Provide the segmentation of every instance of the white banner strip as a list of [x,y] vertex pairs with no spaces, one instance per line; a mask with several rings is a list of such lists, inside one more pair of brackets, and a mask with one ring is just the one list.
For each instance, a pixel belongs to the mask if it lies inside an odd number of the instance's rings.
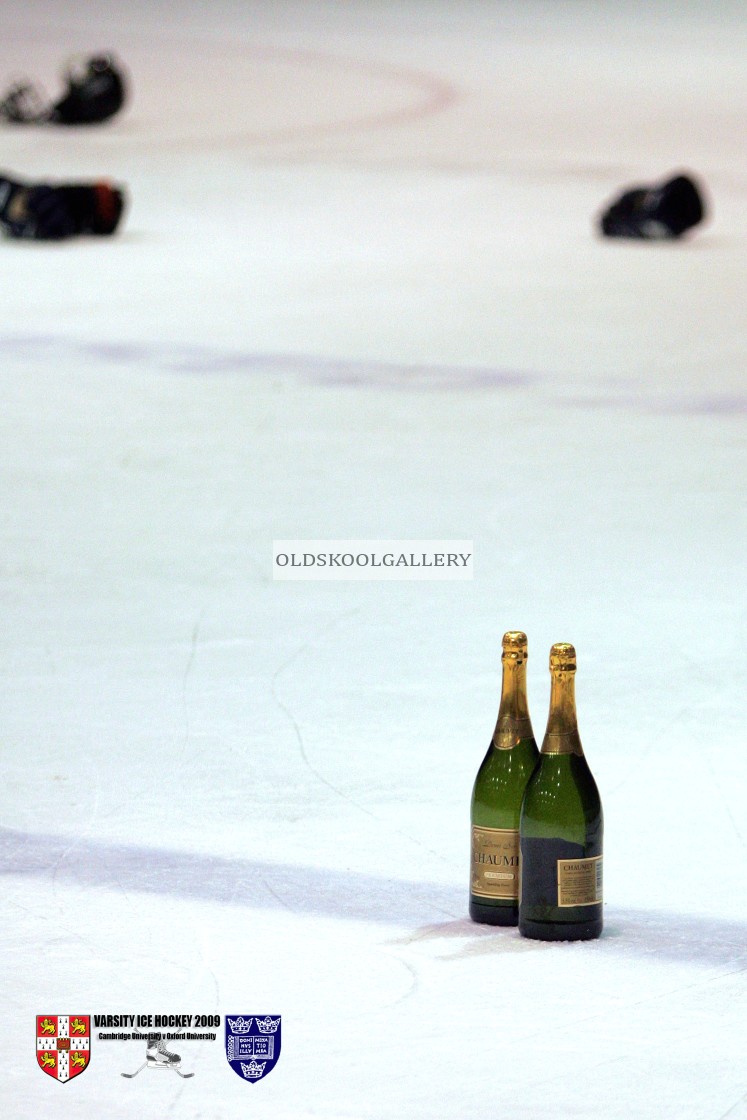
[[385,581],[422,580],[431,581],[472,580],[474,572],[473,540],[335,540],[273,540],[273,579],[298,581],[341,580]]

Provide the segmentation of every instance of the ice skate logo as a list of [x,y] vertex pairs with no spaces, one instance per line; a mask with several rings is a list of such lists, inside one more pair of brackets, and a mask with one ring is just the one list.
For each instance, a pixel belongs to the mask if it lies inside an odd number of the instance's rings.
[[233,1071],[245,1081],[255,1083],[269,1074],[279,1059],[281,1047],[281,1016],[266,1015],[249,1017],[244,1015],[226,1016],[226,1057]]
[[65,1083],[84,1071],[90,1063],[90,1015],[45,1015],[36,1017],[36,1043],[37,1061],[40,1069],[59,1082]]
[[121,1076],[130,1079],[134,1078],[145,1068],[163,1070],[172,1070],[179,1076],[185,1079],[193,1077],[194,1073],[182,1073],[180,1069],[181,1059],[180,1055],[169,1050],[162,1038],[153,1036],[147,1040],[146,1055],[146,1061],[133,1073],[122,1073]]

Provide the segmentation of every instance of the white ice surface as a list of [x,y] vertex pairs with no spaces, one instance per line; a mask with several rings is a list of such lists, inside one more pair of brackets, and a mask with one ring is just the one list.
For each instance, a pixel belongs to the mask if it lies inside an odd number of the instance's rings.
[[[745,814],[747,223],[747,33],[742,5],[414,0],[188,4],[6,0],[0,74],[32,73],[55,93],[64,56],[112,45],[129,64],[135,96],[119,120],[89,132],[2,129],[4,167],[22,177],[112,177],[126,182],[133,198],[122,236],[107,242],[0,245],[1,527],[3,773],[2,1098],[12,1118],[158,1118],[619,1120],[743,1120],[747,1113]],[[547,946],[467,921],[468,794],[496,716],[501,631],[516,626],[530,634],[530,703],[541,735],[547,704],[546,650],[558,639],[577,645],[580,729],[606,812],[606,931],[599,943]],[[191,1081],[150,1072],[122,1081],[143,1059],[141,1043],[93,1042],[91,1070],[63,1088],[34,1066],[36,1013],[211,1012],[283,1014],[283,1057],[268,1079],[250,1088],[227,1067],[220,1042],[179,1044]],[[272,538],[474,538],[474,583],[272,583]],[[607,244],[593,236],[593,215],[622,185],[690,167],[708,184],[712,217],[686,244]]]

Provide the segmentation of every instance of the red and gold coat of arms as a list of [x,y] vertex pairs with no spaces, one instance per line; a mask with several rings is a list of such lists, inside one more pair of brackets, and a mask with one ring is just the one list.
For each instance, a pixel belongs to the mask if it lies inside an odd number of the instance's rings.
[[61,1082],[67,1082],[84,1071],[90,1062],[90,1015],[36,1015],[36,1039],[37,1061],[40,1068],[50,1076]]

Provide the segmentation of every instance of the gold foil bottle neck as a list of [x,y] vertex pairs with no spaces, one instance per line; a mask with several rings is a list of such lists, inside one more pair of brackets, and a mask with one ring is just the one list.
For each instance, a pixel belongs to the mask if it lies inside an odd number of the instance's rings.
[[574,646],[569,643],[556,643],[551,648],[549,660],[550,672],[570,672],[575,673],[577,668],[576,652]]
[[542,746],[542,754],[574,754],[582,756],[583,751],[578,732],[575,701],[576,650],[570,643],[556,643],[551,648],[549,662],[551,677],[551,697],[547,728]]
[[527,635],[520,631],[508,631],[503,635],[502,648],[503,676],[501,702],[492,744],[499,750],[508,750],[518,745],[521,740],[534,738],[527,705],[526,688]]
[[521,664],[527,661],[528,653],[528,641],[527,636],[524,632],[518,631],[509,631],[504,634],[502,641],[502,661],[512,661]]

